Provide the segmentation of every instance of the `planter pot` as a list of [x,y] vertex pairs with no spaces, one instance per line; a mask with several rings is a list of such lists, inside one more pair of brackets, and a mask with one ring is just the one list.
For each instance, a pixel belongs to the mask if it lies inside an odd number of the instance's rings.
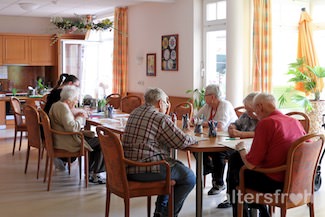
[[311,101],[312,107],[313,105],[313,110],[309,112],[306,112],[310,119],[310,129],[309,133],[320,133],[324,134],[325,132],[324,127],[322,127],[323,123],[323,114],[325,114],[325,100],[320,100],[318,101]]

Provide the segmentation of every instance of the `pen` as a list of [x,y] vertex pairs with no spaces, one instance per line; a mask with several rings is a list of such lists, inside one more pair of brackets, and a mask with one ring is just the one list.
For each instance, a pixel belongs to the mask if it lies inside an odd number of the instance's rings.
[[238,140],[238,138],[226,138],[226,140]]

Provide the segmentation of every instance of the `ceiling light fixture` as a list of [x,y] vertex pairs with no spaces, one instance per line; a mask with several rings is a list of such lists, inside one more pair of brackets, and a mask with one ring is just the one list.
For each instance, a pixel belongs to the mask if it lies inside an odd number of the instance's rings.
[[26,11],[31,11],[36,9],[40,6],[34,3],[19,3],[20,8]]

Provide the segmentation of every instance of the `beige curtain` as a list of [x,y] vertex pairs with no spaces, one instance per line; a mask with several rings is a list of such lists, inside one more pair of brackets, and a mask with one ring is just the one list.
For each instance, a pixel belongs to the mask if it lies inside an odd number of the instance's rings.
[[127,38],[128,30],[128,7],[124,8],[116,8],[114,16],[114,38],[113,61],[113,92],[121,94],[123,96],[125,96],[127,92],[127,74],[128,74],[127,70],[128,66],[127,64],[128,60],[127,61],[128,49],[128,36]]
[[[306,64],[311,66],[312,67],[317,66],[319,65],[316,51],[314,45],[313,41],[312,26],[312,19],[308,13],[303,9],[301,13],[301,14],[298,27],[298,41],[297,58],[304,58]],[[310,76],[315,78],[313,79],[317,80],[316,88],[320,93],[324,86],[323,79],[318,79],[315,75],[311,73]]]
[[254,12],[253,47],[253,87],[254,91],[267,92],[271,92],[272,82],[272,40],[271,5],[271,0],[254,0]]

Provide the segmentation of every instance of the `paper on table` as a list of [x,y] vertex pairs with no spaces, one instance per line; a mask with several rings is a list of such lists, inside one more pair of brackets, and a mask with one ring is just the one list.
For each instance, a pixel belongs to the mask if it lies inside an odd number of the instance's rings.
[[201,141],[207,140],[210,139],[206,137],[194,136],[195,138],[198,142]]
[[253,138],[248,138],[250,139],[243,139],[227,140],[218,142],[218,144],[234,149],[236,149],[235,147],[238,143],[243,142],[244,142],[247,150],[248,152],[250,149],[252,144]]
[[224,131],[217,131],[217,136],[228,137],[229,137],[229,136],[228,132]]

